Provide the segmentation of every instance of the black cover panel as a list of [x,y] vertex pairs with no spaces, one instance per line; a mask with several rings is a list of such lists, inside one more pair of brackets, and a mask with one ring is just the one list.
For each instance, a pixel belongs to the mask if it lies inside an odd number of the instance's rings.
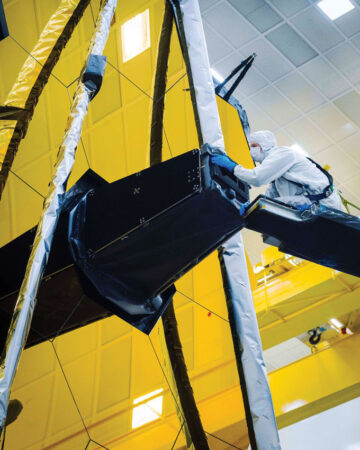
[[[200,169],[200,153],[197,149],[119,180],[101,188],[93,189],[88,192],[87,199],[83,199],[73,212],[73,216],[81,216],[86,213],[86,236],[84,236],[84,245],[89,249],[96,251],[103,246],[141,226],[150,219],[164,212],[186,198],[201,190]],[[80,217],[74,218],[75,222],[81,221]]]
[[[281,214],[282,204],[277,213],[266,205],[267,200],[260,197],[252,203],[258,206],[246,217],[246,227],[252,230],[257,231],[280,241],[279,250],[286,253],[350,274],[356,276],[360,276],[360,266],[359,262],[360,248],[360,219],[356,217],[337,210],[317,207],[313,208],[311,217],[304,217],[299,221],[291,219],[287,214]],[[305,214],[287,206],[290,213],[298,218]],[[270,204],[275,202],[270,200]],[[306,214],[311,214],[308,210]]]
[[247,201],[247,186],[239,185],[233,177],[216,172],[216,183],[210,176],[210,170],[205,149],[202,159],[203,170],[201,175],[200,151],[192,151],[142,172],[88,193],[71,213],[69,232],[69,238],[74,259],[83,274],[82,281],[87,295],[97,300],[107,308],[144,332],[149,333],[167,305],[156,301],[158,295],[222,243],[229,236],[239,230],[242,226],[238,202],[234,199],[242,195]]
[[79,233],[71,236],[74,244],[74,255],[78,266],[86,276],[89,283],[85,290],[87,294],[124,319],[135,325],[133,316],[150,316],[136,327],[145,332],[150,332],[163,310],[157,311],[152,305],[151,300],[215,249],[231,235],[242,227],[242,221],[236,208],[230,204],[215,190],[196,195],[136,230],[125,237],[116,241],[99,252],[89,255],[86,246],[82,245],[83,239],[88,233],[86,225],[89,221],[86,216],[80,219],[83,227],[74,226]]

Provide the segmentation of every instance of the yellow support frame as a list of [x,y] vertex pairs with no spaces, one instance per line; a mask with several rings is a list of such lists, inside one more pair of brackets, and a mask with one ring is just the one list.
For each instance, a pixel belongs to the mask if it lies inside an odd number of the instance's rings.
[[253,293],[257,316],[264,349],[269,348],[326,322],[333,317],[339,317],[359,308],[360,280],[356,277],[305,261],[297,267],[276,277],[265,284],[255,289]]

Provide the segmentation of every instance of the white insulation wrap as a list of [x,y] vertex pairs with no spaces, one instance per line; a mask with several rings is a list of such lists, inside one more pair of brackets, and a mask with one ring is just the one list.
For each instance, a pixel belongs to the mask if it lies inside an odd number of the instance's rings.
[[[234,344],[237,354],[241,354],[241,362],[243,369],[257,449],[261,450],[280,449],[280,445],[275,415],[262,352],[262,348],[249,279],[244,248],[241,234],[240,232],[226,243],[223,255],[233,314],[236,326]],[[212,78],[198,0],[179,0],[188,54],[195,92],[196,104],[199,116],[203,142],[221,149],[225,152],[223,137]]]
[[[74,163],[76,150],[81,136],[83,122],[88,110],[92,92],[85,86],[80,77],[72,105],[63,141],[59,150],[54,170],[54,175],[49,187],[49,191],[44,203],[44,208],[38,226],[30,257],[27,266],[23,282],[21,286],[7,338],[4,355],[1,361],[0,374],[0,425],[2,430],[6,417],[10,391],[22,350],[26,342],[36,302],[36,296],[48,259],[54,234],[60,213],[63,199],[66,189],[66,185]],[[107,0],[103,4],[98,16],[94,33],[89,49],[88,54],[94,53],[99,55],[103,52],[108,36],[111,22],[117,2],[117,0]],[[87,60],[84,67],[86,68]]]
[[227,274],[227,280],[235,324],[235,329],[237,340],[234,344],[240,348],[242,367],[244,375],[257,446],[258,450],[273,450],[281,448],[278,433],[277,426],[267,374],[263,356],[261,341],[253,302],[244,249],[241,233],[239,232],[227,241],[224,247],[223,258]]
[[186,44],[191,66],[192,77],[195,90],[196,98],[201,130],[203,138],[203,144],[207,143],[216,148],[224,152],[224,142],[217,105],[213,81],[212,78],[202,22],[199,5],[197,0],[180,0],[179,2],[185,34]]

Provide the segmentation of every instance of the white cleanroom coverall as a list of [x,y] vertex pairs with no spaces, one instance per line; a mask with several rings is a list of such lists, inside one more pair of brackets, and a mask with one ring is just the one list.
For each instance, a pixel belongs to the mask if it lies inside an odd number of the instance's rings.
[[[260,186],[269,184],[265,194],[267,196],[296,207],[307,205],[313,203],[304,194],[307,192],[311,194],[321,194],[329,184],[329,181],[325,174],[303,155],[299,152],[289,147],[283,146],[277,146],[275,137],[273,133],[269,131],[258,131],[250,135],[249,142],[253,142],[260,145],[264,153],[264,158],[262,162],[253,169],[247,169],[238,164],[234,169],[234,173],[237,178],[253,186]],[[330,196],[319,201],[324,206],[341,210],[342,206],[339,194],[335,190]]]

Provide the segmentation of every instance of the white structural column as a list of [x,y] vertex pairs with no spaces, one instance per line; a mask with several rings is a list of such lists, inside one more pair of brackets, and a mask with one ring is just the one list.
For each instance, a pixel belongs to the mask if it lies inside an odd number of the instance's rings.
[[[256,448],[261,450],[280,449],[280,445],[277,427],[267,375],[262,353],[262,348],[249,280],[243,243],[241,233],[238,233],[225,244],[223,254],[223,276],[225,272],[227,296],[231,304],[229,310],[233,317],[232,324],[232,332],[236,356],[241,359],[239,366],[240,378],[245,381],[246,391],[243,396],[247,398],[251,417],[252,436],[249,428],[249,433],[253,450]],[[178,26],[183,29],[183,38],[186,42],[182,43],[185,48],[188,67],[191,73],[196,102],[194,106],[197,110],[196,114],[200,123],[202,141],[220,149],[225,152],[223,137],[211,73],[198,0],[173,0],[172,2],[180,13],[178,20]]]
[[188,55],[191,68],[191,72],[196,99],[196,105],[200,123],[201,132],[204,144],[209,143],[213,148],[214,146],[225,153],[224,142],[217,105],[206,44],[201,15],[198,3],[198,0],[181,0],[179,1],[183,24]]
[[[5,422],[10,391],[20,357],[28,335],[35,306],[38,289],[47,263],[67,184],[75,159],[75,155],[81,134],[83,122],[87,112],[89,104],[94,92],[82,82],[81,75],[73,101],[64,137],[58,153],[53,175],[38,226],[34,242],[27,266],[23,282],[21,286],[7,338],[4,354],[1,360],[0,373],[0,424],[1,430]],[[88,51],[88,55],[81,74],[85,71],[90,54],[97,55],[102,55],[108,37],[111,22],[117,2],[117,0],[107,0],[103,2],[97,18],[96,27]]]
[[263,356],[261,341],[252,295],[248,273],[244,247],[240,231],[226,242],[222,255],[222,272],[225,286],[229,312],[229,317],[243,394],[247,414],[250,413],[251,419],[251,425],[249,425],[249,418],[247,417],[249,436],[252,442],[252,449],[266,450],[281,449],[277,426],[267,374]]

